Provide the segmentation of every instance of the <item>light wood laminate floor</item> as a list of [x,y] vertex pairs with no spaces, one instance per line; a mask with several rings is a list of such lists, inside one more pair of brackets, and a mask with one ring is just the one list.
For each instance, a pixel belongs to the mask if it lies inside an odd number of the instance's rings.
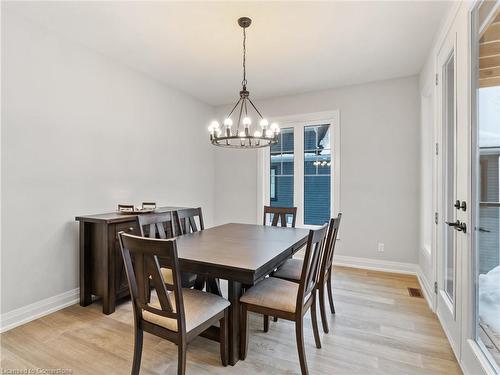
[[[430,310],[423,298],[409,297],[407,287],[419,287],[416,277],[337,267],[334,273],[334,296],[337,315],[329,315],[330,334],[321,333],[322,349],[315,349],[309,313],[306,317],[305,336],[308,363],[311,374],[398,374],[462,374],[436,316]],[[109,316],[102,315],[101,305],[97,302],[86,308],[75,305],[1,334],[1,368],[70,368],[73,374],[129,374],[133,351],[132,318],[130,301],[119,304],[115,313]],[[187,374],[300,374],[293,323],[281,320],[276,323],[271,321],[269,333],[263,333],[261,316],[251,315],[248,358],[233,367],[221,367],[218,344],[205,338],[198,338],[188,346]],[[174,374],[176,370],[177,351],[175,345],[146,333],[145,338],[141,374]]]

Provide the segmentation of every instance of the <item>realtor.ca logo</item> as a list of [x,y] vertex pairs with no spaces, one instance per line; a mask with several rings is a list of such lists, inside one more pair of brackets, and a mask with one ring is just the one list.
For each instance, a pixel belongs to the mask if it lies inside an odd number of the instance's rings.
[[19,375],[29,375],[33,374],[37,375],[42,374],[50,375],[57,374],[73,374],[73,370],[68,368],[23,368],[25,369],[17,368],[0,368],[0,374]]

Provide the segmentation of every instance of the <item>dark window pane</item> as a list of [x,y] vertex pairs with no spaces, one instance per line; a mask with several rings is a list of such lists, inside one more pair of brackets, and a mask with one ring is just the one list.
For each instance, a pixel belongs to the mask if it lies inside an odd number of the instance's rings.
[[276,176],[275,200],[271,200],[271,206],[276,207],[293,207],[293,176]]
[[304,132],[304,150],[315,150],[316,148],[316,133],[314,127],[307,127]]
[[282,165],[282,174],[285,175],[293,175],[294,173],[294,158],[293,154],[284,154],[282,160],[283,160]]
[[274,159],[271,164],[271,169],[273,169],[276,176],[277,175],[281,175],[281,162],[279,161],[275,162]]
[[327,222],[330,217],[330,205],[331,195],[330,193],[331,189],[330,176],[305,176],[304,181],[304,224],[311,225],[321,225]]
[[307,175],[315,175],[316,173],[317,168],[314,161],[312,160],[308,161],[305,161],[304,166],[304,174]]
[[278,138],[278,142],[275,144],[271,145],[271,149],[270,149],[272,154],[279,153],[281,152],[281,134]]
[[330,216],[331,190],[331,162],[330,139],[330,127],[327,123],[326,125],[320,125],[306,126],[304,129],[304,146],[305,150],[304,155],[304,224],[309,225],[321,225],[328,221]]
[[278,207],[293,207],[293,186],[294,164],[294,159],[293,148],[294,144],[293,133],[293,128],[287,128],[281,130],[278,143],[271,148],[270,197],[271,202],[271,206]]
[[293,129],[283,129],[281,133],[282,147],[282,151],[285,152],[293,152],[294,150],[294,146]]

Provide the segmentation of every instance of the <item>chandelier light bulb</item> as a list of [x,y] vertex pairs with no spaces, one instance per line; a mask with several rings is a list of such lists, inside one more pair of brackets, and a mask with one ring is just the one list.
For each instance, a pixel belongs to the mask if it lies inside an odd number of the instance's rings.
[[247,126],[251,125],[251,121],[250,117],[244,117],[242,121],[243,125],[245,125],[245,127],[249,127]]
[[270,130],[276,133],[279,133],[280,129],[278,124],[275,122],[273,122],[270,127]]
[[272,138],[273,134],[273,132],[269,129],[267,129],[265,133],[265,136],[268,138]]
[[254,137],[261,137],[262,133],[261,132],[257,130],[257,131],[254,132]]
[[261,119],[260,124],[260,125],[263,129],[267,127],[269,124],[268,120],[264,118],[265,119]]
[[226,118],[224,121],[224,125],[229,128],[233,125],[233,122],[231,118]]
[[214,120],[215,121],[212,121],[209,127],[210,132],[211,131],[214,131],[218,129],[219,129],[220,125],[218,121]]

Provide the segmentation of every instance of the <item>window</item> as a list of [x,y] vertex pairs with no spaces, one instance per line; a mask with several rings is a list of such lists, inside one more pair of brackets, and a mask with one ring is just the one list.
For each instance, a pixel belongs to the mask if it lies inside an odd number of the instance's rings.
[[279,136],[279,140],[277,144],[271,146],[270,155],[270,205],[274,207],[293,207],[294,181],[294,128],[283,128]]
[[338,199],[339,155],[339,135],[338,112],[329,112],[324,117],[320,114],[303,116],[304,118],[292,118],[279,121],[282,127],[277,144],[266,150],[262,151],[260,155],[262,165],[261,172],[263,190],[260,195],[263,205],[270,205],[274,207],[298,207],[297,218],[297,226],[315,226],[325,224],[339,209]]

